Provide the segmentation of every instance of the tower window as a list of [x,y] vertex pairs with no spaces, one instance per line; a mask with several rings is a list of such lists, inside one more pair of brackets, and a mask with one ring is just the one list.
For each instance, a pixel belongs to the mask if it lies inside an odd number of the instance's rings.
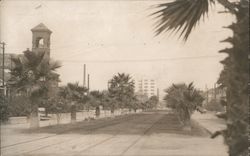
[[44,46],[44,39],[42,37],[38,37],[36,40],[36,48],[43,48]]

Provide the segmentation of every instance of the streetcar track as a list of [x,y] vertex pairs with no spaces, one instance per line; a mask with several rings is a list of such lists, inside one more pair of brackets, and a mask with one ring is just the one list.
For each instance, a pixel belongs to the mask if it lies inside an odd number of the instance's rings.
[[[84,129],[87,133],[88,134],[94,133],[95,131],[96,130],[118,124],[124,123],[124,121],[127,122],[134,119],[133,117],[139,114],[133,114],[130,116],[125,117],[127,118],[122,118],[111,120],[109,124],[105,123],[105,124],[95,126],[90,128]],[[95,144],[91,145],[88,147],[78,152],[73,152],[76,153],[74,156],[77,156],[83,152],[93,148],[99,145],[116,137],[120,132],[119,132],[109,137],[104,139]],[[64,143],[67,142],[75,140],[80,138],[72,138],[74,139],[70,139],[59,142],[41,147],[22,153],[19,154],[30,154],[37,151],[53,146],[59,145]],[[68,130],[64,131],[54,135],[48,136],[43,138],[39,138],[34,140],[23,143],[15,144],[18,145],[33,142],[35,142],[44,139],[51,138],[56,136],[61,135],[68,131],[77,130],[81,128],[82,127],[78,127]],[[135,144],[140,140],[140,138],[144,136],[158,121],[157,119],[157,122],[156,122],[144,131],[142,136],[141,136],[131,145],[122,153],[124,153],[128,150]],[[13,144],[12,146],[14,146]],[[11,147],[10,145],[9,147]],[[5,148],[6,150],[6,147]]]
[[[72,156],[77,156],[85,151],[87,151],[105,142],[111,140],[111,139],[116,137],[116,136],[120,134],[120,132],[118,132],[112,136],[101,141],[93,145],[91,145],[88,147],[78,152],[74,152],[76,153]],[[150,128],[148,128],[147,130],[143,132],[143,137],[146,133],[145,132],[149,130],[148,129],[150,129],[152,126],[153,128],[153,126],[155,123],[154,124],[150,126]],[[130,120],[126,120],[126,122],[128,121]],[[125,122],[121,123],[124,124],[124,123]],[[157,121],[158,123],[158,120]]]
[[163,116],[155,122],[148,128],[143,132],[143,135],[141,135],[134,141],[133,142],[132,144],[131,144],[124,150],[122,152],[119,156],[122,156],[123,155],[137,143],[138,143],[138,141],[142,139],[156,124],[160,122],[159,121],[165,116]]
[[[70,139],[65,141],[61,141],[61,142],[48,145],[32,150],[24,153],[22,154],[28,154],[42,149],[46,149],[45,148],[57,145],[62,144],[66,142],[71,141],[78,139],[80,138],[72,138],[74,139]],[[91,133],[98,129],[114,125],[119,124],[122,122],[124,122],[124,120],[122,121],[117,121],[107,125],[108,124],[104,124],[100,126],[97,126],[93,128],[86,130],[89,132],[86,134],[93,134]],[[91,147],[86,148],[86,151],[87,150],[94,147],[98,145],[115,137],[118,134],[116,134],[99,142],[95,144],[90,146]],[[126,122],[133,119],[132,117],[134,116],[130,116],[125,120]],[[78,129],[79,128],[75,128],[74,130]],[[84,150],[82,151],[85,151],[85,148]],[[73,130],[72,128],[71,130]],[[60,135],[62,135],[61,133]]]
[[[24,144],[38,141],[49,138],[56,137],[56,136],[65,134],[65,133],[73,130],[77,130],[81,128],[82,127],[76,127],[71,129],[63,131],[62,131],[59,133],[52,135],[39,138],[25,141],[9,145],[4,146],[3,145],[0,149],[4,149],[9,148],[15,146]],[[92,131],[97,129],[106,127],[111,126],[117,124],[121,123],[119,122],[124,122],[122,121],[118,120],[123,118],[118,118],[120,119],[115,119],[108,124],[98,125],[94,127],[87,129],[85,130],[88,131]],[[127,119],[124,121],[130,120],[130,118],[131,118],[135,115],[139,115],[137,114],[132,114],[131,116],[127,116]]]
[[[162,117],[159,119],[155,122],[148,128],[143,132],[143,135],[142,135],[135,140],[131,145],[128,145],[130,146],[126,148],[119,156],[124,154],[126,152],[134,145],[144,136],[145,136],[152,127],[161,120],[161,118],[164,118]],[[76,153],[72,156],[77,156],[85,151],[87,151],[107,141],[111,140],[111,139],[116,137],[120,132],[119,132],[114,135],[99,142],[84,149],[78,152],[74,152]],[[128,121],[127,119],[126,121]]]

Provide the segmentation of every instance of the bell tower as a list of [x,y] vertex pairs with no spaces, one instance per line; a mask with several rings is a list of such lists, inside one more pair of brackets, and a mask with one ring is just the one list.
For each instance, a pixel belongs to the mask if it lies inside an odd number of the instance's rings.
[[46,58],[50,58],[50,36],[52,32],[52,31],[47,28],[43,23],[41,23],[35,27],[31,29],[32,33],[32,51],[35,52],[45,52],[45,56]]

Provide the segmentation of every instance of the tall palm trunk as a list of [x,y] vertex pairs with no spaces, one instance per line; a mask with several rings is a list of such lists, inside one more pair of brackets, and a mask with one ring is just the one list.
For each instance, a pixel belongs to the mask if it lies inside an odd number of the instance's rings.
[[76,121],[76,106],[74,102],[73,102],[71,106],[71,123],[75,123]]
[[31,102],[31,106],[30,121],[30,127],[31,129],[35,129],[39,128],[40,124],[39,126],[39,119],[40,121],[38,111],[38,105],[35,100],[30,100]]

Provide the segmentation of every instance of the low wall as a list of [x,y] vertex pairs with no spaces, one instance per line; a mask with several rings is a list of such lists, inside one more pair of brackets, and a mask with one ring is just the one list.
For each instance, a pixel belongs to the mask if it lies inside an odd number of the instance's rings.
[[[48,114],[49,117],[48,120],[40,121],[40,127],[43,127],[58,124],[66,124],[71,122],[71,114],[69,113],[62,113],[58,115],[56,114]],[[133,113],[135,113],[136,112],[132,111],[130,113],[128,109],[119,109],[114,111],[114,115],[113,113],[112,115],[110,110],[101,110],[100,112],[100,116],[97,118],[103,118],[117,116]],[[83,110],[81,111],[76,113],[76,121],[80,121],[87,120],[96,119],[95,110],[91,110],[87,111],[88,110]],[[8,123],[11,124],[24,124],[29,123],[29,121],[27,117],[10,117]],[[137,113],[141,112],[143,110],[137,110],[136,114]]]
[[20,117],[10,117],[8,121],[9,124],[23,124],[28,123],[28,118],[24,116]]

